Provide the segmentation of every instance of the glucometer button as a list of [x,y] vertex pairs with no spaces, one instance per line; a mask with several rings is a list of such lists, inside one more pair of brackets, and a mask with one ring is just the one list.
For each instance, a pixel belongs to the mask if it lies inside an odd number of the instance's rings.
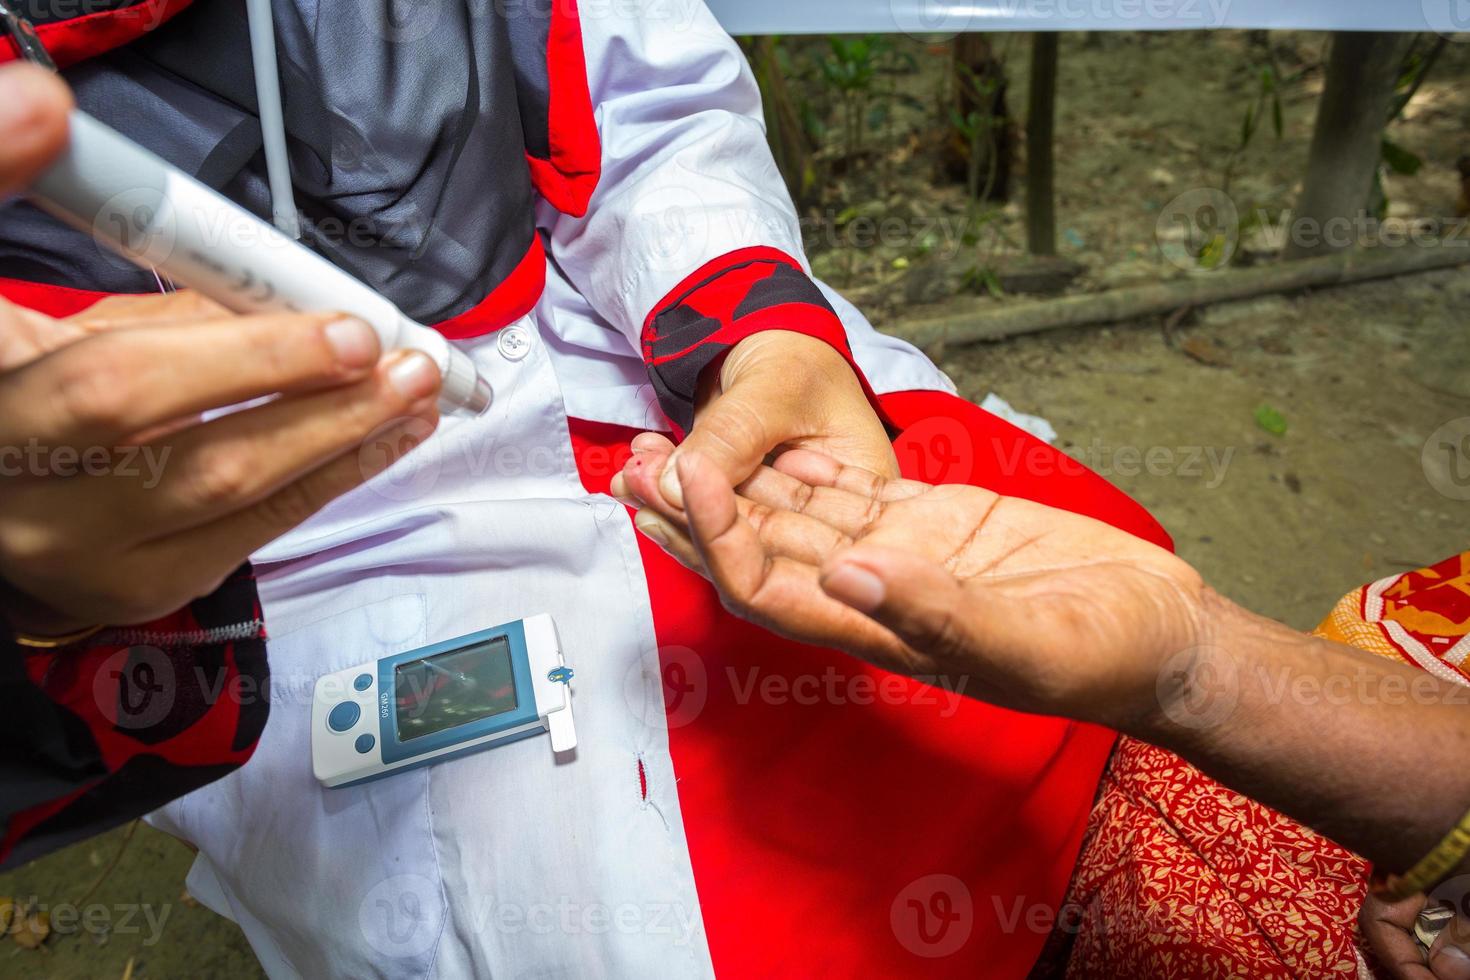
[[360,718],[361,710],[358,704],[354,702],[342,702],[333,708],[329,714],[327,720],[329,728],[335,732],[345,732],[352,728]]
[[363,734],[358,737],[355,742],[355,748],[358,753],[365,754],[371,752],[375,745],[375,737],[371,734]]
[[372,676],[367,673],[356,676],[354,683],[354,689],[359,692],[367,690],[372,684],[373,680]]

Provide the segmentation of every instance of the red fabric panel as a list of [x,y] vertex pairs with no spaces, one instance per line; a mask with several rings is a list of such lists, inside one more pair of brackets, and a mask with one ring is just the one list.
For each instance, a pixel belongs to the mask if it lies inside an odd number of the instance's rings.
[[[528,314],[539,300],[545,285],[546,256],[539,235],[534,235],[528,253],[508,277],[487,297],[473,308],[434,327],[451,340],[472,338],[496,331]],[[0,278],[0,296],[24,307],[56,317],[71,316],[104,298],[108,294],[64,287]]]
[[20,306],[52,317],[61,318],[81,312],[107,296],[107,293],[34,283],[14,279],[0,278],[0,297]]
[[[45,49],[60,69],[121,46],[156,28],[189,6],[192,0],[143,0],[135,5],[117,10],[92,13],[69,20],[37,26],[36,32]],[[0,39],[0,64],[18,59],[19,53],[14,40],[7,36]]]
[[[715,971],[727,977],[837,976],[1023,977],[1035,962],[1051,925],[1044,915],[1061,904],[1114,735],[1100,728],[1006,711],[895,677],[841,654],[784,641],[726,614],[712,589],[639,535],[661,655],[674,770]],[[1064,462],[1058,451],[953,395],[919,392],[880,397],[886,413],[905,430],[895,445],[907,476],[940,473],[1096,517],[1166,546],[1169,539],[1146,512],[1097,475]],[[588,490],[605,492],[633,430],[572,420],[570,436]]]
[[551,6],[547,56],[549,90],[548,131],[551,158],[546,161],[527,154],[533,185],[557,210],[574,217],[584,217],[600,177],[601,147],[590,92],[576,0],[554,0]]
[[1172,551],[1174,541],[1146,509],[1081,463],[967,401],[942,392],[912,391],[879,396],[886,414],[903,435],[895,441],[895,451],[905,475],[933,483],[967,483],[1093,517]]
[[491,294],[473,308],[435,326],[445,337],[454,340],[472,338],[496,331],[526,315],[533,309],[545,290],[546,256],[539,234],[533,234],[531,245],[526,255],[508,277],[493,290]]

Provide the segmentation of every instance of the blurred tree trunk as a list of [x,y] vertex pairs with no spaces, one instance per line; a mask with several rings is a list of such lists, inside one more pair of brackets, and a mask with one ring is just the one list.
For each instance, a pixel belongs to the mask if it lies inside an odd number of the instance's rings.
[[1054,183],[1054,138],[1059,35],[1054,32],[1034,33],[1030,80],[1026,146],[1027,161],[1026,182],[1026,215],[1028,250],[1036,256],[1055,256],[1056,250]]
[[1381,159],[1385,123],[1389,117],[1403,49],[1403,35],[1369,32],[1336,32],[1333,39],[1302,192],[1292,223],[1293,231],[1284,255],[1290,260],[1342,250],[1356,244],[1354,230],[1359,217],[1367,212],[1375,175]]
[[1008,199],[1014,152],[1013,128],[1006,103],[1007,83],[1003,65],[995,56],[987,35],[970,33],[957,35],[953,43],[953,115],[962,121],[978,120],[984,128],[983,135],[967,134],[952,122],[943,158],[945,170],[950,179],[969,184],[977,197],[990,200]]
[[800,209],[812,183],[812,147],[801,121],[800,113],[792,98],[777,56],[777,39],[771,36],[745,37],[740,42],[752,67],[761,92],[768,139],[775,160],[794,202]]

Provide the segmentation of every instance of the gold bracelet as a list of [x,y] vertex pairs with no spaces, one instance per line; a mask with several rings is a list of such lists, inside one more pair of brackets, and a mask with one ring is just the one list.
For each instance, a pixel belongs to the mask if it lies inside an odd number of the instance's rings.
[[1457,824],[1439,845],[1404,875],[1375,876],[1373,890],[1374,896],[1390,904],[1423,893],[1427,893],[1454,870],[1470,852],[1470,811]]
[[85,640],[103,631],[107,627],[99,625],[90,627],[60,636],[38,636],[17,632],[13,633],[14,641],[20,646],[32,649],[50,650],[68,646]]

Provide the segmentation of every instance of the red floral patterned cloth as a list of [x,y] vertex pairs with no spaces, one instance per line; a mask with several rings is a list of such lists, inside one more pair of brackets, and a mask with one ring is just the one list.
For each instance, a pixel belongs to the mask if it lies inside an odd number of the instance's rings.
[[1356,977],[1360,970],[1354,928],[1369,872],[1366,862],[1309,829],[1217,783],[1171,753],[1128,738],[1121,739],[1090,820],[1087,839],[1068,898],[1081,922],[1065,974],[1070,978],[1121,977],[1152,978],[1247,977],[1251,978]]
[[[1365,861],[1302,825],[1221,785],[1169,752],[1123,737],[1106,771],[1060,922],[1069,927],[1056,933],[1033,976],[1065,976],[1071,980],[1123,977],[1151,980],[1239,977],[1257,980],[1372,976],[1359,948],[1356,921],[1371,870]],[[1314,634],[1408,663],[1452,681],[1470,684],[1470,552],[1432,566],[1365,586],[1341,600]]]

